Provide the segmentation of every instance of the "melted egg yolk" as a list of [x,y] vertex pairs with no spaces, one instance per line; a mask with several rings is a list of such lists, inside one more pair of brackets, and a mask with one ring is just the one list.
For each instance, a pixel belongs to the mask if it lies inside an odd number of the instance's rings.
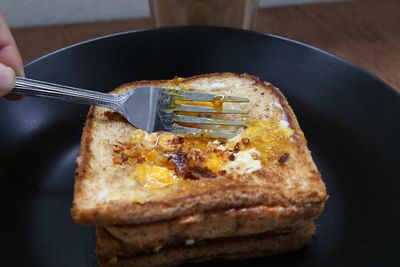
[[178,180],[173,170],[171,170],[165,167],[150,164],[146,162],[137,165],[134,171],[130,176],[130,178],[136,181],[141,185],[148,188],[157,188],[172,184],[178,181]]
[[238,136],[230,140],[228,146],[232,148],[237,144],[238,139],[245,139],[245,138],[249,140],[249,145],[245,148],[253,148],[257,149],[260,153],[261,160],[265,162],[277,159],[284,153],[290,150],[290,147],[292,143],[290,139],[294,132],[294,130],[290,128],[283,125],[279,121],[273,120],[253,120],[255,121],[250,121],[248,127]]
[[[201,166],[205,169],[217,175],[221,170],[242,173],[247,173],[252,172],[274,162],[278,162],[279,158],[290,151],[295,143],[293,138],[294,130],[290,128],[286,121],[270,120],[253,120],[248,122],[247,128],[241,133],[235,137],[227,140],[224,142],[203,137],[186,136],[181,138],[181,143],[175,143],[171,141],[178,137],[170,133],[163,133],[154,136],[139,130],[135,130],[130,141],[131,146],[128,150],[124,151],[124,155],[128,158],[127,162],[135,166],[129,177],[134,180],[137,184],[149,189],[154,188],[158,188],[176,183],[183,180],[182,173],[176,172],[175,162],[171,159],[171,155],[177,155],[179,150],[185,158],[182,164],[186,164],[187,169],[194,165]],[[147,141],[150,145],[144,145]],[[122,157],[116,157],[118,160]]]

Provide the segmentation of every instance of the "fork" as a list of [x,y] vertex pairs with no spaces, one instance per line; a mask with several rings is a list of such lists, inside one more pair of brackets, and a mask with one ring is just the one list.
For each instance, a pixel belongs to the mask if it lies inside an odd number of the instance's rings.
[[[191,101],[202,102],[211,102],[216,101],[242,103],[249,102],[248,98],[201,93],[190,91],[147,86],[141,87],[118,94],[111,94],[94,91],[25,78],[17,77],[14,88],[12,92],[21,95],[36,96],[90,105],[95,105],[115,110],[127,119],[133,126],[149,132],[162,131],[166,131],[179,134],[210,137],[213,138],[227,138],[234,137],[237,133],[225,130],[210,130],[199,126],[209,125],[246,126],[246,120],[224,120],[220,119],[191,116],[193,113],[197,114],[201,113],[216,114],[247,114],[248,111],[236,109],[228,109],[224,108],[220,110],[213,108],[186,104]],[[196,125],[192,127],[183,126],[182,124]],[[185,100],[185,105],[179,102]]]

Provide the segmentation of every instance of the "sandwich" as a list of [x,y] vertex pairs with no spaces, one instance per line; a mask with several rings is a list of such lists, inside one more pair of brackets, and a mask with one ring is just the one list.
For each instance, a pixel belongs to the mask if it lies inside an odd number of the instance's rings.
[[[223,108],[234,105],[248,111],[246,127],[237,128],[237,136],[226,139],[215,139],[204,136],[187,136],[164,132],[149,133],[131,126],[119,113],[100,107],[91,107],[83,130],[76,174],[72,216],[75,223],[96,226],[96,253],[100,266],[168,266],[214,258],[233,259],[267,256],[299,249],[307,244],[315,231],[315,220],[323,210],[327,196],[326,187],[307,147],[307,142],[293,111],[282,93],[272,85],[248,74],[216,73],[186,78],[177,78],[170,80],[142,81],[121,85],[110,93],[118,93],[144,86],[155,86],[223,95],[235,95],[249,98],[251,102],[238,104],[224,103]],[[193,103],[197,105],[213,105],[216,103]],[[234,119],[239,115],[227,115]]]

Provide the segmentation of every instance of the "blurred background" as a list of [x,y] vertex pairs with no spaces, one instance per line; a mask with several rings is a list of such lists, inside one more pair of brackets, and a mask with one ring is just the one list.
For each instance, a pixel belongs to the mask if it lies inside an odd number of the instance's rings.
[[[297,40],[317,47],[337,55],[365,68],[396,88],[400,88],[400,0],[263,0],[259,0],[258,8],[255,12],[256,20],[248,27],[258,32],[275,34]],[[151,28],[155,26],[154,20],[150,19],[151,12],[148,0],[0,0],[0,8],[7,20],[18,45],[25,63],[53,51],[72,44],[112,33]],[[194,7],[188,17],[198,16],[197,20],[202,18]],[[218,0],[218,4],[225,3],[232,3],[232,0]],[[177,2],[186,3],[190,0],[167,0]],[[150,0],[159,3],[165,3],[166,0]],[[247,4],[258,0],[248,0]]]
[[[39,0],[0,0],[0,7],[4,14],[8,22],[11,27],[21,27],[46,25],[85,22],[104,21],[120,19],[139,18],[150,17],[149,5],[148,0]],[[260,7],[267,7],[287,5],[298,5],[307,3],[324,2],[330,2],[336,0],[260,0]]]

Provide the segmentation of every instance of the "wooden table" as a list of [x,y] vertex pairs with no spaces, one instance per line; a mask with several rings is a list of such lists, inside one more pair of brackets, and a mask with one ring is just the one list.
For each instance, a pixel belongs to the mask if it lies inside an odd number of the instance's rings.
[[[295,39],[326,50],[359,65],[373,73],[400,91],[400,0],[364,0],[362,1],[352,1],[271,8],[259,9],[256,31],[267,32]],[[149,18],[127,20],[41,27],[19,28],[11,29],[21,51],[24,63],[49,52],[80,41],[111,33],[143,28],[151,28],[152,24]]]

